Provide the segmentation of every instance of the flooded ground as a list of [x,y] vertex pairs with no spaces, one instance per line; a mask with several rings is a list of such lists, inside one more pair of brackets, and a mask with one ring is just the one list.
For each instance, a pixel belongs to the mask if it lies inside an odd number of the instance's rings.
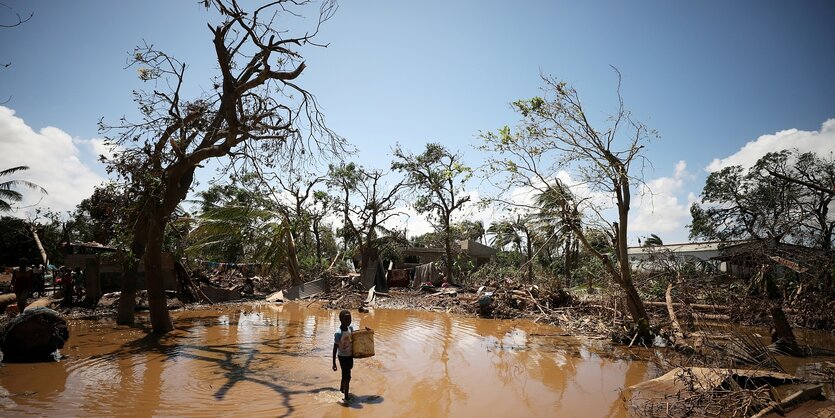
[[452,316],[445,313],[390,310],[377,310],[368,314],[354,313],[354,325],[375,329],[376,357],[355,360],[351,391],[358,399],[347,407],[339,404],[339,373],[331,370],[332,335],[338,324],[337,312],[293,303],[280,306],[269,305],[229,306],[211,310],[174,313],[177,331],[158,339],[143,330],[117,326],[110,320],[71,321],[71,338],[61,353],[67,357],[56,363],[4,364],[0,370],[0,415],[97,416],[213,416],[217,415],[359,417],[522,416],[626,416],[619,389],[655,376],[657,372],[648,363],[623,357],[614,359],[596,354],[604,342],[560,336],[560,329],[524,321],[504,321]]

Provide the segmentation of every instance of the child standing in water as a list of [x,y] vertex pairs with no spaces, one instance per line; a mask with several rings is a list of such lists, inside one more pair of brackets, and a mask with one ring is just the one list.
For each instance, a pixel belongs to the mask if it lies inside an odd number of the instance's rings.
[[332,367],[335,372],[337,368],[336,358],[338,357],[341,370],[341,382],[340,391],[344,393],[344,399],[347,403],[349,399],[349,387],[351,376],[351,370],[353,366],[352,337],[353,328],[351,325],[352,318],[350,312],[346,310],[342,310],[339,315],[341,326],[334,334],[333,359],[333,363]]
[[[349,388],[351,377],[351,370],[353,366],[352,334],[354,330],[351,324],[352,320],[351,313],[347,310],[343,310],[339,313],[340,327],[334,334],[333,359],[332,370],[337,371],[337,357],[339,360],[339,365],[341,369],[341,385],[340,390],[344,395],[344,401],[348,402],[351,396],[349,393]],[[365,327],[366,330],[372,330],[368,327]]]

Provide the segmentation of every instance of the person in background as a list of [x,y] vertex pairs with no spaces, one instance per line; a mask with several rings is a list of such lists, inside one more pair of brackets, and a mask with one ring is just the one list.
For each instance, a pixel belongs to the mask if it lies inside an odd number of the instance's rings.
[[75,292],[74,292],[80,299],[82,295],[84,288],[84,280],[82,271],[80,267],[76,267],[73,272],[71,281],[72,281],[74,286]]
[[27,258],[20,258],[18,269],[13,272],[11,284],[14,292],[16,296],[19,313],[22,313],[26,307],[27,301],[31,294],[33,283],[33,271],[27,267],[29,263]]
[[46,271],[43,264],[33,267],[33,294],[37,293],[38,297],[43,297],[45,289],[45,273]]
[[69,268],[62,268],[61,275],[61,283],[63,295],[63,299],[60,306],[68,307],[72,306],[73,302],[74,295],[74,291],[73,274]]

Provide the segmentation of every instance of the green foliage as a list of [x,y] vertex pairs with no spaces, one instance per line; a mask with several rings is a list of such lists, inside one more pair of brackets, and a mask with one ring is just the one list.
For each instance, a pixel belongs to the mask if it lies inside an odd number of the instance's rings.
[[578,259],[578,265],[573,271],[571,277],[567,279],[566,287],[587,286],[590,282],[597,286],[609,282],[606,280],[600,281],[607,277],[607,272],[601,260],[586,253],[581,253]]
[[126,201],[124,191],[119,188],[117,184],[110,182],[95,188],[92,195],[77,205],[76,209],[71,215],[66,225],[71,240],[85,242],[93,241],[104,244],[119,244],[118,234],[123,230],[131,228],[124,228],[128,221],[128,214],[130,203]]
[[248,262],[281,263],[280,258],[285,255],[283,235],[286,231],[282,224],[282,215],[272,210],[272,204],[263,194],[255,193],[234,185],[216,185],[199,194],[201,211],[196,218],[196,226],[188,236],[189,244],[186,251],[189,256],[211,260],[242,263]]
[[6,216],[0,218],[0,266],[16,266],[20,257],[24,257],[34,264],[42,263],[40,253],[32,236],[31,229],[33,225],[37,231],[40,240],[49,259],[52,264],[60,265],[63,261],[63,255],[60,249],[63,232],[63,225],[60,215],[53,212],[37,210],[36,215],[39,220],[34,222]]
[[16,266],[20,258],[24,257],[32,261],[39,260],[40,256],[25,220],[4,216],[0,218],[0,266]]
[[496,260],[494,260],[482,266],[468,275],[464,281],[465,285],[481,285],[492,281],[496,281],[508,278],[515,280],[520,280],[523,276],[523,272],[519,270],[518,265],[512,260],[518,256],[518,253],[506,253],[512,255],[502,256],[500,252]]
[[467,240],[467,239],[480,242],[485,238],[486,232],[483,221],[474,221],[466,220],[451,225],[451,233],[456,239]]
[[444,245],[446,252],[446,275],[452,276],[452,247],[453,235],[451,219],[454,213],[470,200],[470,196],[464,192],[464,184],[472,177],[472,170],[461,162],[462,154],[452,153],[439,143],[428,143],[423,153],[417,155],[405,152],[399,145],[393,151],[395,158],[391,166],[393,170],[400,171],[405,175],[404,185],[417,195],[412,206],[420,213],[426,214],[436,230],[443,234]]
[[650,236],[644,239],[643,246],[646,247],[660,246],[664,244],[662,240],[658,235],[654,234],[650,234]]
[[[707,177],[702,194],[701,204],[695,202],[691,207],[690,237],[695,239],[728,240],[752,239],[817,246],[830,249],[835,220],[827,213],[835,192],[835,164],[812,153],[797,154],[793,150],[766,154],[750,170],[739,166],[731,166],[712,173]],[[812,187],[817,185],[821,190]]]
[[[22,193],[14,189],[20,186],[38,191],[46,195],[46,190],[34,183],[24,180],[17,180],[10,180],[0,181],[0,213],[10,211],[12,208],[12,204],[21,201],[23,197]],[[0,171],[0,179],[22,171],[28,170],[29,166],[17,166]]]
[[[463,156],[451,152],[442,145],[437,143],[428,143],[423,153],[416,155],[404,152],[398,145],[394,151],[395,158],[391,166],[393,170],[403,172],[407,179],[406,184],[417,194],[414,206],[419,213],[426,213],[440,225],[449,221],[450,214],[471,199],[464,192],[463,185],[472,177],[472,170],[460,161]],[[447,229],[450,225],[444,225],[443,229]]]
[[518,270],[520,264],[524,261],[524,257],[521,253],[514,251],[499,251],[496,255],[494,263],[499,266],[506,267],[512,267],[517,270]]
[[524,238],[523,224],[521,223],[521,219],[515,220],[508,220],[507,219],[494,222],[486,231],[492,235],[491,246],[498,249],[502,249],[512,244],[517,252],[521,253],[521,248]]

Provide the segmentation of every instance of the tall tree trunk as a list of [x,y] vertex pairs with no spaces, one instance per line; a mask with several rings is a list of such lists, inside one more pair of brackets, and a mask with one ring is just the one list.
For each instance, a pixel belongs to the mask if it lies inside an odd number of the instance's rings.
[[445,279],[448,283],[452,283],[452,264],[453,262],[452,257],[451,236],[449,215],[446,215],[444,225],[445,230],[444,233],[444,239],[446,260],[445,267]]
[[533,270],[532,249],[532,245],[531,240],[529,234],[526,238],[527,260],[527,277],[529,283],[533,283]]
[[572,268],[572,248],[570,236],[566,239],[566,243],[564,251],[564,265],[565,285],[570,287]]
[[85,293],[84,305],[94,309],[102,295],[100,273],[100,260],[98,254],[95,258],[87,259],[84,267]]
[[135,311],[137,284],[138,261],[134,259],[128,262],[122,277],[122,283],[117,315],[117,324],[124,325],[133,325],[135,318]]
[[313,221],[313,232],[315,240],[316,251],[317,267],[322,267],[322,257],[321,240],[319,228],[319,221]]
[[[638,327],[639,337],[645,340],[651,336],[649,325],[649,318],[643,303],[632,281],[631,274],[631,266],[629,261],[627,240],[628,222],[628,215],[630,208],[631,197],[628,177],[621,176],[617,185],[617,205],[619,222],[614,223],[616,238],[616,249],[619,268],[620,284],[626,293],[628,306],[633,320]],[[621,167],[625,174],[626,169]]]
[[46,252],[43,246],[38,234],[36,224],[30,225],[30,230],[36,245],[40,253],[42,261],[45,267],[47,267],[49,263],[48,257]]
[[122,283],[117,316],[117,324],[124,325],[133,325],[135,320],[135,312],[137,285],[138,266],[140,261],[144,258],[148,235],[147,218],[143,212],[139,216],[134,225],[133,237],[129,254],[122,253],[122,264],[124,273],[122,277]]
[[342,233],[343,243],[343,248],[342,250],[343,254],[347,254],[347,249],[349,229],[349,201],[350,195],[348,189],[345,189],[344,207],[343,214],[343,229]]
[[292,286],[295,286],[303,284],[300,274],[295,241],[290,226],[289,218],[285,215],[284,219],[287,244],[287,263],[288,271],[291,277],[291,282]]
[[173,325],[168,310],[162,272],[162,251],[163,245],[165,221],[159,216],[152,216],[148,225],[148,238],[144,257],[145,277],[148,289],[148,300],[149,304],[151,325],[154,333],[164,333],[173,329]]

